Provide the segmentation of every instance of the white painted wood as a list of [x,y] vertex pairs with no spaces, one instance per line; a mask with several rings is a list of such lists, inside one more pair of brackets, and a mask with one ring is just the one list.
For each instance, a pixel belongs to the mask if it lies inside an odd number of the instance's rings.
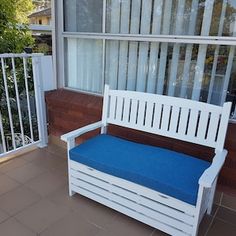
[[[165,42],[161,44],[161,52],[160,57],[159,68],[162,68],[158,71],[158,75],[157,92],[159,94],[163,94],[164,90],[164,84],[166,68],[167,59],[168,43]],[[162,34],[167,35],[168,35],[170,30],[171,16],[172,4],[172,0],[166,0],[165,3],[164,8],[164,12],[162,30]]]
[[[175,92],[176,83],[178,72],[178,64],[179,60],[180,44],[175,44],[173,50],[171,64],[171,68],[170,77],[168,83],[168,95],[170,96],[174,96]],[[178,0],[177,14],[175,15],[177,16],[175,28],[175,35],[178,35],[182,34],[183,28],[184,16],[183,18],[185,7],[185,1],[187,0]]]
[[[119,61],[118,81],[118,89],[126,90],[127,74],[128,54],[128,44],[130,43],[123,41],[120,42]],[[130,13],[130,0],[125,0],[127,1],[121,1],[121,5],[120,28],[120,33],[129,33]]]
[[[138,58],[138,42],[129,42],[129,55],[128,68],[127,87],[128,90],[135,90],[136,86],[136,74]],[[140,22],[141,1],[142,0],[136,0],[134,5],[133,3],[132,6],[131,11],[130,26],[130,34],[139,34]]]
[[[156,89],[157,76],[158,70],[158,59],[159,47],[159,43],[150,43],[150,47],[149,66],[148,71],[147,88],[147,92],[151,93],[155,93]],[[162,14],[163,0],[156,0],[154,1],[153,12],[152,31],[152,34],[155,35],[159,35],[161,31],[161,24]]]
[[[137,79],[136,91],[142,91],[142,92],[146,91],[146,82],[148,71],[148,59],[149,43],[147,42],[140,42],[139,45],[139,51],[138,56],[139,54],[138,60]],[[142,10],[141,19],[140,34],[150,34],[151,13],[152,7],[152,1],[142,1]]]
[[[203,78],[204,71],[205,65],[205,61],[207,49],[207,45],[200,45],[199,47],[197,61],[196,70],[194,78],[194,83],[192,93],[192,100],[199,100],[201,89]],[[209,35],[212,17],[213,8],[214,4],[214,0],[206,0],[205,5],[205,7],[203,17],[201,33],[202,36]]]
[[178,210],[178,212],[182,212],[189,216],[193,217],[195,212],[195,206],[189,204],[169,196],[140,185],[131,182],[111,175],[102,172],[90,167],[74,161],[70,159],[71,169],[83,172],[94,177],[105,181],[121,188],[128,190],[131,192],[135,193],[138,195],[151,200],[155,202],[163,204],[176,210]]
[[[105,93],[102,122],[101,121],[76,130],[62,136],[63,140],[68,141],[69,194],[79,193],[145,223],[172,235],[191,235],[196,236],[199,224],[206,211],[210,212],[215,189],[215,184],[220,170],[225,160],[227,153],[223,148],[231,104],[226,102],[223,107],[208,104],[179,98],[175,98],[166,96],[139,92],[110,90],[106,85]],[[110,175],[69,159],[69,151],[75,144],[74,140],[78,136],[87,132],[109,124],[113,124],[134,129],[196,143],[207,146],[213,147],[217,150],[211,166],[203,173],[199,180],[199,188],[197,201],[196,205],[189,204],[159,192],[137,184],[130,181]],[[217,140],[215,140],[215,135],[217,131],[218,135]],[[221,115],[220,124],[218,121]],[[215,134],[208,134],[213,131]],[[197,129],[197,137],[195,135]]]

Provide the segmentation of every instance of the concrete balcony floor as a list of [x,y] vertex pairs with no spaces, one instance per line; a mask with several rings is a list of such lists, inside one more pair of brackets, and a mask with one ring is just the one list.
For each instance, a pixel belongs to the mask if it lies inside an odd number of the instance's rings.
[[[49,145],[47,148],[35,150],[0,165],[0,235],[5,236],[99,236],[124,236],[128,235],[141,236],[160,236],[165,234],[148,226],[101,205],[77,194],[71,198],[68,196],[67,183],[67,174],[66,151],[54,145]],[[200,230],[199,235],[216,236],[236,236],[236,211],[218,205],[214,205],[212,216],[205,216],[200,226]]]

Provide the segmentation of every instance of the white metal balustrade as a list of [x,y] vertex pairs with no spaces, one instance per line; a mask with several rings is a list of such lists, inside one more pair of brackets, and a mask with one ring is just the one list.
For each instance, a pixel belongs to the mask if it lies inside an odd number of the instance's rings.
[[45,105],[43,83],[43,77],[42,79],[43,69],[42,67],[44,58],[43,54],[0,54],[0,58],[1,62],[0,67],[0,105],[1,103],[0,112],[0,157],[5,157],[15,153],[20,150],[37,145],[43,147],[47,145],[48,137],[47,133]]

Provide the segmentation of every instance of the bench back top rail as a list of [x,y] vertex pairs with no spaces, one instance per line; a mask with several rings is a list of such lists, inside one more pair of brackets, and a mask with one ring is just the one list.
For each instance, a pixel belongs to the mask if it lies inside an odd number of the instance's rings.
[[215,148],[217,152],[223,150],[230,112],[231,107],[231,103],[227,102],[222,106],[218,106],[201,102],[180,98],[166,96],[164,95],[151,94],[140,92],[117,90],[110,90],[108,85],[106,85],[104,94],[103,111],[102,119],[103,125],[112,124],[151,133],[177,139]]

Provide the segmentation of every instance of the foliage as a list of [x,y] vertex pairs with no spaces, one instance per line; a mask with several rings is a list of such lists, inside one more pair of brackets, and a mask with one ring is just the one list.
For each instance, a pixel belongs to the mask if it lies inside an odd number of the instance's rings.
[[0,10],[1,8],[0,15],[0,53],[21,53],[25,47],[33,45],[34,41],[28,29],[27,25],[28,21],[27,17],[33,9],[33,5],[31,0],[0,0]]

